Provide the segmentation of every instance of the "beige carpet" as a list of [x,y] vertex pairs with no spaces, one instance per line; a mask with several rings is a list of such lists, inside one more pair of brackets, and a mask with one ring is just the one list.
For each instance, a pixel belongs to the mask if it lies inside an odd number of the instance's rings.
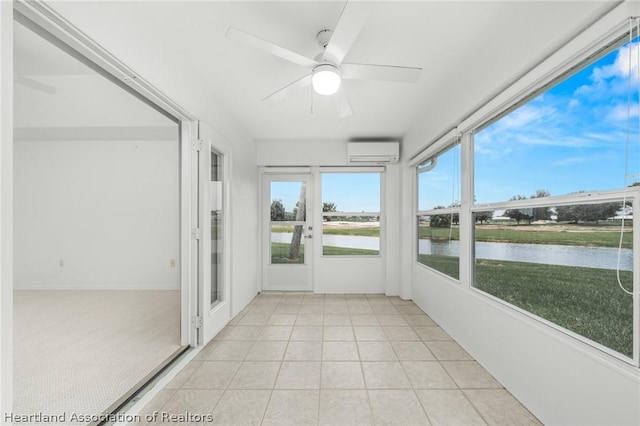
[[176,350],[180,343],[180,299],[178,291],[14,291],[14,414],[54,414],[67,413],[66,424],[72,424],[69,420],[72,413],[87,415],[99,414],[117,400]]

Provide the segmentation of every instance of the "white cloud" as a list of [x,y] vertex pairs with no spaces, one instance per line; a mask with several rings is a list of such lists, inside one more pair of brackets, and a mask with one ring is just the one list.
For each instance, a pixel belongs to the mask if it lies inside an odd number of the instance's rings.
[[630,106],[623,104],[618,104],[609,109],[609,110],[605,117],[606,120],[617,121],[625,121],[629,118],[636,118],[640,115],[640,111],[636,102]]
[[619,49],[615,60],[613,64],[600,67],[594,69],[592,77],[595,82],[605,79],[614,78],[625,78],[630,75],[637,75],[638,69],[638,59],[640,52],[638,43],[633,43]]
[[530,104],[527,104],[508,115],[498,122],[500,130],[517,130],[526,126],[529,126],[532,122],[539,121],[553,117],[557,111],[555,108],[547,105],[541,107]]

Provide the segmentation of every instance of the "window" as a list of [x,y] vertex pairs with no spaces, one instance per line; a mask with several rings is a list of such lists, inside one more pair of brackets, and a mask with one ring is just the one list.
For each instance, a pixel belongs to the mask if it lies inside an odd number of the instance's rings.
[[474,196],[478,203],[471,209],[475,216],[474,243],[476,288],[553,324],[581,339],[585,338],[619,354],[632,358],[634,333],[633,298],[620,287],[632,292],[634,285],[632,230],[634,201],[638,193],[634,187],[640,171],[640,165],[632,160],[640,157],[638,138],[638,81],[630,76],[637,73],[638,43],[636,39],[599,58],[478,132],[474,136]]
[[305,181],[273,181],[271,185],[270,192],[271,196],[270,205],[270,231],[271,235],[270,260],[271,264],[305,264],[304,250],[305,246],[305,239],[303,233],[306,217],[307,186]]
[[[474,134],[474,152],[475,196],[478,203],[490,203],[526,197],[555,196],[580,192],[621,188],[632,183],[625,179],[624,166],[625,162],[628,116],[631,116],[632,131],[631,140],[637,140],[638,99],[637,80],[629,85],[629,64],[632,64],[632,75],[637,73],[638,42],[636,40],[613,51],[568,77],[513,111]],[[629,158],[640,158],[640,143],[629,144]],[[627,174],[638,176],[640,163],[631,163]],[[629,94],[627,87],[634,89]]]
[[380,254],[381,178],[381,172],[371,172],[334,173],[324,172],[322,176],[322,243],[324,256],[376,256]]
[[417,231],[418,249],[417,258],[418,262],[456,279],[459,279],[459,222],[460,200],[460,145],[456,144],[421,164],[418,168],[418,200]]

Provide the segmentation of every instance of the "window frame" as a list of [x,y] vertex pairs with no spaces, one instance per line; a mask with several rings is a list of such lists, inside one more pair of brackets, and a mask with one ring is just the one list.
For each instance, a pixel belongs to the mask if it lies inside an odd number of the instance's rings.
[[413,200],[413,212],[417,215],[426,213],[419,211],[418,198],[418,165],[443,149],[454,138],[461,138],[461,182],[460,235],[460,262],[459,281],[418,262],[417,253],[418,235],[417,220],[413,221],[412,229],[413,241],[413,264],[430,273],[440,276],[452,283],[458,283],[462,289],[468,288],[473,294],[494,306],[512,313],[520,319],[540,328],[560,340],[574,344],[591,356],[606,356],[608,361],[612,359],[635,368],[640,368],[640,220],[633,222],[633,356],[630,358],[589,339],[487,293],[475,288],[474,213],[491,209],[536,207],[550,204],[563,205],[590,202],[619,201],[625,194],[629,201],[637,204],[640,200],[640,188],[622,188],[534,199],[475,204],[474,199],[474,156],[473,135],[557,84],[628,41],[630,32],[637,38],[639,30],[631,26],[631,14],[619,8],[579,34],[526,73],[517,77],[475,111],[463,118],[447,132],[411,157],[407,165],[417,170],[412,174]]
[[[633,262],[633,320],[633,356],[629,357],[577,333],[477,288],[475,278],[475,249],[471,258],[470,267],[471,278],[470,285],[471,291],[530,318],[546,325],[559,332],[627,363],[631,363],[635,366],[639,366],[640,333],[640,220],[632,220]],[[621,202],[625,199],[637,206],[640,201],[640,187],[630,187],[612,190],[588,192],[556,196],[473,205],[470,209],[471,214],[486,210],[545,207],[550,205],[557,206],[562,206],[580,204],[594,204],[610,202]],[[471,242],[475,245],[475,235]]]
[[[462,137],[456,132],[447,135],[435,143],[421,155],[414,158],[415,166],[415,171],[414,175],[415,183],[415,209],[413,234],[414,236],[414,248],[413,253],[414,259],[414,264],[433,272],[451,281],[456,284],[461,284],[462,273],[461,258],[461,252],[458,258],[458,273],[459,279],[454,277],[420,262],[419,259],[419,227],[418,223],[421,216],[428,216],[454,214],[458,214],[460,220],[462,219],[462,202],[463,198],[462,187],[463,174],[462,147]],[[460,145],[459,162],[459,176],[457,177],[460,185],[460,204],[456,207],[449,207],[441,209],[434,209],[420,210],[419,200],[420,190],[420,177],[421,173],[428,173],[437,166],[437,158],[455,148]],[[426,170],[420,170],[423,165],[428,162],[430,162]],[[460,221],[458,227],[461,233],[462,227]],[[460,240],[460,248],[462,251],[462,244]]]
[[[628,357],[605,346],[476,288],[475,283],[475,241],[473,215],[480,211],[500,209],[542,207],[550,204],[559,205],[581,204],[612,201],[619,201],[625,197],[634,203],[640,201],[640,188],[618,188],[610,190],[595,191],[532,199],[494,202],[490,203],[475,203],[474,134],[499,120],[522,106],[534,98],[570,77],[576,72],[591,64],[629,40],[629,31],[637,37],[627,20],[611,30],[608,34],[593,41],[578,54],[560,63],[555,69],[535,81],[483,115],[479,112],[466,119],[458,128],[463,128],[463,145],[462,168],[468,173],[462,180],[462,204],[467,206],[460,215],[461,223],[461,252],[460,275],[472,292],[509,310],[517,312],[537,323],[545,324],[551,330],[574,341],[578,341],[589,349],[594,349],[636,367],[640,366],[640,220],[633,222],[633,324],[633,348],[632,357]],[[468,219],[468,228],[464,229],[465,238],[469,239],[464,247],[462,225],[463,215]],[[509,94],[510,88],[484,107],[485,108]],[[462,250],[466,250],[471,255],[462,263]]]
[[[320,200],[318,208],[320,220],[320,246],[319,255],[321,258],[334,259],[347,259],[351,258],[366,259],[378,259],[383,257],[386,239],[385,236],[385,215],[384,211],[385,201],[385,167],[349,167],[345,168],[339,167],[323,167],[319,169],[319,188]],[[324,200],[322,195],[323,183],[322,178],[324,174],[378,174],[379,179],[380,197],[380,210],[376,212],[326,212],[322,211]],[[365,255],[328,255],[324,253],[324,217],[343,217],[346,216],[379,217],[379,249],[377,254]]]

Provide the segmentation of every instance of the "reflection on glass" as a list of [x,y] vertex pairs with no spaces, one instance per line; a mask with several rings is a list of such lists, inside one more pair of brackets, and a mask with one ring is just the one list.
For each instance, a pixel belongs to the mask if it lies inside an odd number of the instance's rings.
[[452,214],[435,215],[427,216],[418,216],[418,262],[452,277],[459,280],[459,255],[460,251],[459,242],[458,213]]
[[323,255],[361,256],[374,255],[379,255],[380,251],[380,220],[379,216],[329,216],[324,218],[323,229]]
[[304,264],[304,245],[305,239],[297,236],[297,230],[299,227],[302,232],[302,225],[271,225],[271,264]]
[[[475,287],[518,307],[630,357],[633,345],[633,320],[632,297],[620,290],[616,272],[619,256],[621,284],[631,292],[633,284],[632,212],[630,202],[624,209],[621,202],[550,207],[536,207],[548,211],[549,220],[529,223],[527,219],[504,221],[492,221],[482,225],[476,220],[475,235]],[[499,218],[515,216],[519,213],[533,215],[535,209],[506,210]],[[622,250],[617,250],[624,220]]]

